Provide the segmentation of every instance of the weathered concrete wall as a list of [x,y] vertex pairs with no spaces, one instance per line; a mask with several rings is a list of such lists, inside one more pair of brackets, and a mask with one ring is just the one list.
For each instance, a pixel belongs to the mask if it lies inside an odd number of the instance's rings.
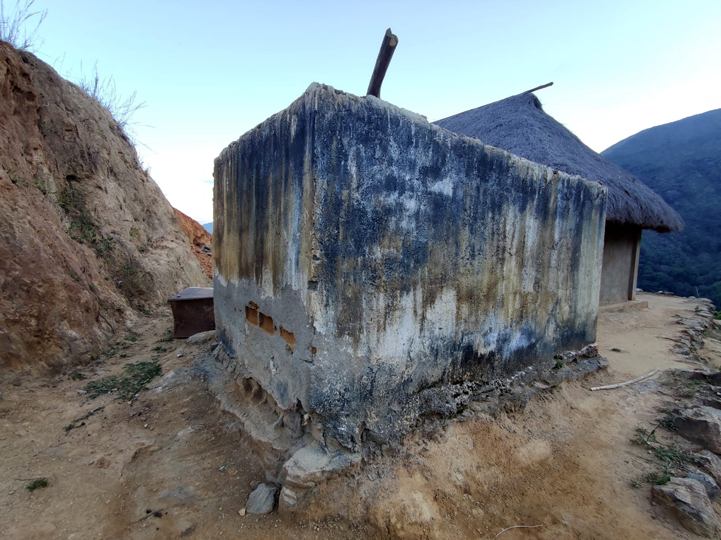
[[595,340],[606,195],[603,186],[557,172],[429,124],[425,119],[374,98],[359,98],[315,83],[292,106],[267,120],[226,148],[215,162],[214,254],[216,323],[222,344],[234,355],[238,377],[261,384],[281,409],[299,411],[322,429],[324,439],[356,449],[362,440],[389,441],[405,431],[420,413],[434,411],[417,400],[419,395],[451,383],[507,377],[567,349],[578,349]]
[[640,227],[624,226],[612,223],[607,223],[605,232],[600,297],[600,305],[606,305],[634,300],[637,281],[639,254],[641,239],[641,231]]

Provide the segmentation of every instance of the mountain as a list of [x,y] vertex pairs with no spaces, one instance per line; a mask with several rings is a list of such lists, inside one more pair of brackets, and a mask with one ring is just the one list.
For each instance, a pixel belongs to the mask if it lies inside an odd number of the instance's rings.
[[650,291],[665,290],[684,296],[699,296],[711,298],[718,308],[721,303],[721,108],[667,124],[648,129],[621,141],[604,151],[602,155],[634,174],[663,198],[680,213],[687,225],[682,233],[661,234],[644,230],[639,269],[639,287]]
[[152,178],[140,165],[135,148],[109,111],[75,85],[61,78],[51,67],[30,53],[19,51],[0,40],[0,375],[10,370],[36,372],[91,360],[107,346],[108,339],[120,337],[133,320],[159,305],[166,305],[169,298],[185,287],[209,284],[179,225],[172,208]]
[[208,231],[212,236],[213,232],[213,222],[210,222],[203,225],[203,226],[207,232]]

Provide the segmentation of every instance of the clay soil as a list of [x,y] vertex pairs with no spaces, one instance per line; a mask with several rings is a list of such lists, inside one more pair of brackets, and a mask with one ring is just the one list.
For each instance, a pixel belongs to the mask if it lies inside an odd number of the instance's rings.
[[[194,346],[182,341],[168,341],[171,318],[166,310],[140,319],[131,333],[116,336],[99,362],[46,379],[5,378],[0,384],[0,537],[9,539],[172,538],[492,538],[504,528],[519,525],[536,527],[510,530],[501,535],[504,540],[586,538],[692,538],[664,508],[653,504],[644,475],[659,468],[647,450],[630,443],[638,426],[653,428],[661,415],[657,410],[680,400],[664,379],[673,368],[699,368],[700,362],[670,352],[683,327],[677,317],[694,314],[695,300],[644,294],[649,310],[600,314],[598,340],[600,352],[611,362],[608,370],[539,394],[522,410],[491,417],[470,412],[440,431],[411,436],[405,444],[326,484],[305,510],[264,516],[240,516],[247,496],[265,476],[234,418],[221,412],[206,387],[202,359],[209,353],[209,344]],[[126,363],[158,359],[164,374],[132,401],[120,401],[112,393],[91,400],[81,392],[88,382],[121,371]],[[643,383],[615,390],[591,392],[590,387],[629,379],[659,367],[663,373]],[[700,354],[702,361],[717,367],[721,361],[721,349],[713,331]],[[48,478],[49,486],[30,492],[25,486],[38,477]],[[66,433],[65,427],[93,410],[97,412]]]

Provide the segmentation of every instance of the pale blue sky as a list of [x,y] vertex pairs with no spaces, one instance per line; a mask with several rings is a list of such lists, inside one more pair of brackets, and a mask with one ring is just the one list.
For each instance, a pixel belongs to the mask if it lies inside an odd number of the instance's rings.
[[637,131],[721,106],[721,0],[548,2],[536,1],[474,2],[241,2],[36,0],[36,7],[49,10],[40,32],[44,41],[38,54],[64,75],[77,76],[81,62],[87,72],[97,60],[101,75],[112,75],[123,94],[135,92],[148,105],[136,115],[138,139],[151,149],[139,149],[153,176],[173,205],[203,223],[212,220],[212,161],[224,147],[270,115],[288,106],[314,80],[358,95],[364,95],[384,31],[389,26],[399,37],[399,44],[383,86],[382,98],[428,117],[432,121],[509,96],[553,80],[556,85],[538,93],[547,111],[598,152]]

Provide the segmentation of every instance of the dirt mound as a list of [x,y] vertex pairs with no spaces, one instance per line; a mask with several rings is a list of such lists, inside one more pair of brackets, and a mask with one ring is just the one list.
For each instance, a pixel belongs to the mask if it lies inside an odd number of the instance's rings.
[[194,256],[197,258],[203,270],[209,279],[213,278],[212,267],[212,235],[205,230],[202,225],[177,209],[174,208],[175,214],[182,230],[188,239]]
[[32,54],[18,51],[0,41],[0,369],[38,369],[86,360],[95,355],[107,338],[154,305],[163,303],[184,286],[208,284],[187,243],[169,204],[149,174],[141,168],[134,147],[107,110]]

